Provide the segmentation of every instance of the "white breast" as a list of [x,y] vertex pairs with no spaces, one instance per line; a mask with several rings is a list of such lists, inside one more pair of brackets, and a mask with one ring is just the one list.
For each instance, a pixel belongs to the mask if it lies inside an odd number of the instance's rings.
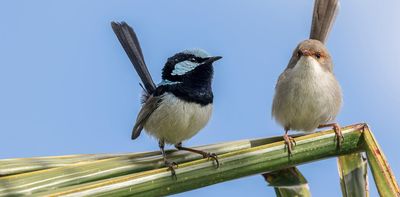
[[180,99],[170,93],[165,93],[159,106],[151,115],[144,125],[145,130],[151,135],[159,139],[164,139],[166,143],[171,144],[176,144],[192,137],[204,127],[208,122],[212,112],[212,103],[205,106],[202,106],[199,104],[187,102]]
[[316,129],[318,125],[334,119],[340,108],[342,95],[341,94],[340,86],[332,73],[324,70],[314,58],[303,56],[289,73],[287,73],[287,77],[282,81],[278,85],[277,91],[275,95],[273,106],[273,115],[280,124],[285,127],[289,127],[293,130],[312,131]]

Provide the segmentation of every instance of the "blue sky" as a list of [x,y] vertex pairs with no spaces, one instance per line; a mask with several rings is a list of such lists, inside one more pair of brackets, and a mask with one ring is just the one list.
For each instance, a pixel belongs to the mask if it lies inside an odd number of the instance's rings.
[[[215,99],[213,116],[207,127],[185,144],[191,146],[242,139],[282,135],[283,131],[271,118],[270,111],[275,83],[279,75],[286,66],[294,47],[309,34],[313,1],[309,0],[293,1],[241,1],[237,0],[189,2],[182,0],[160,1],[49,1],[14,1],[0,2],[0,130],[2,138],[0,158],[6,158],[89,153],[112,153],[157,150],[157,141],[143,134],[137,141],[130,141],[130,132],[140,106],[139,101],[141,89],[138,85],[139,79],[109,26],[110,21],[126,21],[135,28],[141,43],[146,61],[155,80],[159,82],[161,70],[166,58],[183,49],[199,47],[224,58],[215,65],[215,76],[213,84]],[[398,154],[400,134],[396,128],[400,118],[400,91],[398,74],[400,70],[400,26],[398,26],[400,2],[394,0],[383,3],[370,0],[342,1],[341,9],[327,44],[335,63],[334,71],[344,91],[344,105],[337,121],[343,125],[361,122],[368,122],[384,151],[396,175],[400,178],[400,158]],[[299,168],[309,181],[314,196],[340,196],[339,182],[335,158],[304,165]],[[176,196],[217,196],[221,195],[240,196],[247,195],[274,196],[273,188],[267,188],[260,176],[253,176],[188,192]],[[375,187],[371,183],[372,197],[377,195]]]

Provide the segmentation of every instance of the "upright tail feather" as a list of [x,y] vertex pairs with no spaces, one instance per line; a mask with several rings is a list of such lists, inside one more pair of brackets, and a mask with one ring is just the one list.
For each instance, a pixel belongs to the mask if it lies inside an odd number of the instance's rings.
[[140,78],[143,83],[145,89],[148,94],[152,94],[155,91],[156,87],[149,72],[145,63],[141,48],[138,40],[136,35],[134,31],[127,23],[123,22],[120,23],[116,22],[111,22],[112,28],[118,39],[128,56]]
[[325,43],[327,39],[329,33],[335,20],[337,14],[340,6],[339,0],[315,0],[313,13],[311,30],[310,35],[310,39],[315,39],[320,41],[323,43]]

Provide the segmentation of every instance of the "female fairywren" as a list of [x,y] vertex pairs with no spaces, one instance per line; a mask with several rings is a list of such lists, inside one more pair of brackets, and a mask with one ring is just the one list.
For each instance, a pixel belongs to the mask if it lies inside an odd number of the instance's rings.
[[332,126],[336,134],[336,140],[339,148],[343,138],[340,128],[337,123],[327,124],[334,120],[341,107],[342,101],[342,92],[339,84],[333,73],[333,64],[332,59],[324,43],[334,21],[339,5],[338,0],[315,0],[314,9],[310,39],[301,42],[295,49],[287,67],[280,76],[276,85],[272,108],[272,114],[276,121],[284,127],[285,132],[284,139],[290,157],[294,140],[286,134],[289,130],[308,131],[313,131],[318,128]]

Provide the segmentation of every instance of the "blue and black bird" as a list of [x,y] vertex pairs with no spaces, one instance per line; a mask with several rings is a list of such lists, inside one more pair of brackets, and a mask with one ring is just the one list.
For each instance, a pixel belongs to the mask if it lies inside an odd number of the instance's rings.
[[159,145],[165,164],[171,171],[173,176],[175,176],[175,168],[177,164],[168,160],[165,153],[164,148],[165,144],[173,144],[179,150],[185,150],[200,154],[205,158],[215,159],[217,167],[220,165],[216,154],[193,149],[182,146],[182,141],[188,140],[200,131],[208,122],[212,113],[213,103],[213,94],[211,85],[213,76],[213,62],[222,58],[219,56],[210,56],[206,51],[199,49],[185,50],[174,55],[168,59],[162,71],[162,81],[157,85],[155,85],[145,63],[141,48],[138,40],[134,31],[129,25],[124,22],[119,23],[111,22],[112,28],[142,81],[144,90],[142,103],[142,107],[137,117],[132,133],[132,139],[136,139],[140,134],[143,129],[150,135],[158,139]]

